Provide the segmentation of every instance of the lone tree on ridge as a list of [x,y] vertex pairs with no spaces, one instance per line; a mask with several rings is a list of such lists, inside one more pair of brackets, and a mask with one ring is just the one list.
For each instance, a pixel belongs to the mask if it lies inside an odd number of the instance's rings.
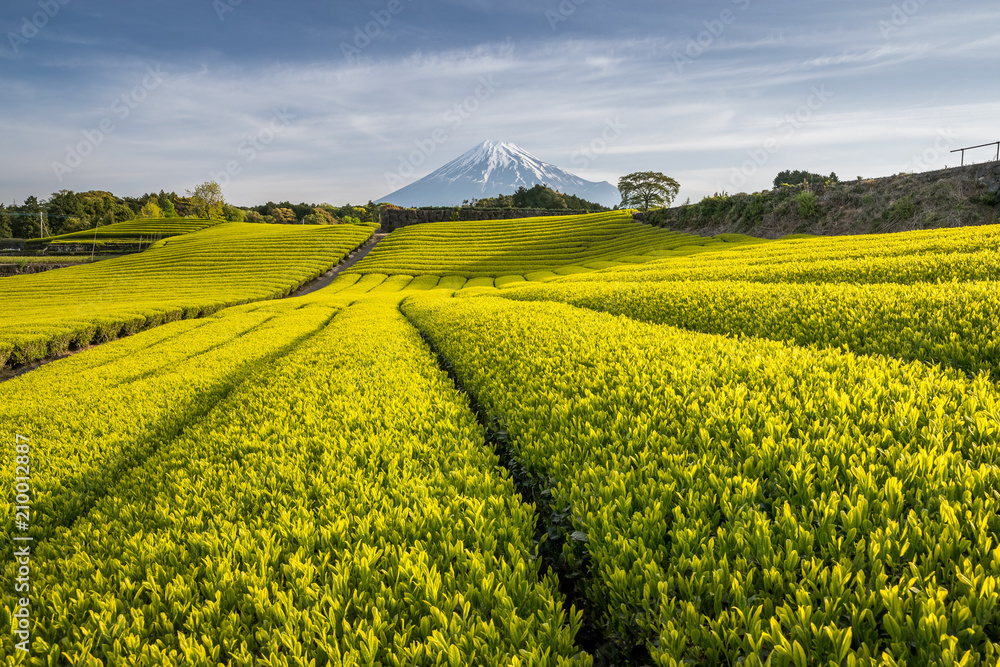
[[648,211],[652,208],[665,208],[673,201],[679,190],[679,185],[676,180],[659,172],[636,172],[620,178],[618,185],[622,198],[621,208],[637,208],[644,211]]
[[210,181],[197,186],[194,191],[187,190],[188,196],[192,199],[195,206],[197,215],[203,218],[224,218],[224,214],[225,200],[218,182]]

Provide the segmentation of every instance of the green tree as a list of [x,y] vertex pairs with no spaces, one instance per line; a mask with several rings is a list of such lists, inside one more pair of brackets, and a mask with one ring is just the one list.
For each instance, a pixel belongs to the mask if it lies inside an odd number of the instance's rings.
[[136,217],[132,209],[123,203],[112,202],[109,206],[99,224],[106,225],[133,219]]
[[92,227],[89,221],[86,221],[76,217],[69,217],[63,221],[63,224],[59,233],[66,234],[91,229]]
[[6,212],[6,207],[0,203],[0,238],[10,238],[13,234],[13,228],[11,221],[12,216],[9,216]]
[[247,219],[247,212],[242,209],[227,204],[223,204],[223,216],[227,221],[234,222],[245,222]]
[[51,195],[45,207],[50,218],[49,226],[54,235],[76,231],[69,229],[67,222],[70,218],[76,218],[84,221],[89,225],[92,217],[85,209],[86,193],[77,194],[68,190],[62,190]]
[[530,190],[521,185],[512,195],[501,194],[496,197],[492,197],[475,200],[467,204],[473,208],[488,209],[511,209],[584,210],[589,212],[606,211],[610,209],[599,204],[584,200],[576,196],[558,192],[542,184],[536,184]]
[[283,224],[288,224],[295,223],[297,220],[295,213],[291,208],[280,208],[276,207],[268,211],[268,215],[272,217],[276,223]]
[[370,200],[366,206],[364,207],[367,215],[366,220],[369,221],[381,224],[381,217],[382,205],[376,204]]
[[213,181],[209,181],[197,186],[194,191],[186,191],[191,200],[195,210],[195,214],[200,217],[207,218],[223,219],[225,203],[221,188],[217,182]]
[[158,203],[162,210],[165,217],[169,218],[178,217],[178,216],[173,199],[177,195],[169,195],[161,191],[158,197]]
[[16,224],[14,231],[15,238],[38,238],[42,236],[40,211],[42,210],[40,202],[36,196],[28,196],[20,207],[16,207],[16,211],[20,214],[15,220]]
[[148,219],[158,219],[164,217],[163,212],[158,203],[157,199],[149,199],[146,203],[140,210],[137,217]]
[[338,224],[338,222],[332,214],[324,208],[318,207],[313,209],[313,213],[306,215],[303,219],[304,224],[329,225]]
[[659,172],[636,172],[619,178],[618,188],[622,197],[621,208],[636,208],[645,211],[655,208],[666,208],[677,195],[680,186],[676,180]]

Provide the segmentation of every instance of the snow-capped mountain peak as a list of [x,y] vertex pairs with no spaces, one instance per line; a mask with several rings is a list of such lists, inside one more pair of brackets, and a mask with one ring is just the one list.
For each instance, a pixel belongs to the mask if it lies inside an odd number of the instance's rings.
[[495,197],[500,194],[511,194],[520,187],[530,188],[540,183],[555,190],[609,206],[617,205],[620,201],[618,190],[609,183],[588,181],[539,159],[513,143],[500,141],[485,141],[427,176],[379,200],[407,207],[430,206],[456,206],[467,200]]

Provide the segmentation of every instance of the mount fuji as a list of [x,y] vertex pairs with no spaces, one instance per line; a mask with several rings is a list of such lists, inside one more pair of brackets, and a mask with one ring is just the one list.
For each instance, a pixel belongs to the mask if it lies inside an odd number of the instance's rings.
[[621,200],[618,189],[610,183],[588,181],[555,166],[544,162],[512,143],[495,141],[486,141],[423,178],[380,199],[376,203],[390,203],[405,207],[440,206],[459,206],[464,201],[514,193],[520,187],[530,188],[539,183],[557,191],[610,207],[618,205]]

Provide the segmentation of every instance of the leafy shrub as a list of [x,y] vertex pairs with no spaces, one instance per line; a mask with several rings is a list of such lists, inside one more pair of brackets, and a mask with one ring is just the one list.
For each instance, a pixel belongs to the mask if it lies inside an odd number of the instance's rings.
[[763,222],[764,215],[766,210],[765,198],[763,194],[759,193],[755,193],[750,196],[743,214],[744,222],[748,225],[755,225]]
[[804,218],[810,218],[818,215],[818,198],[816,194],[807,190],[796,195],[795,199],[799,215]]
[[889,222],[896,223],[910,220],[916,215],[917,207],[911,195],[906,195],[893,203],[887,211],[886,218]]
[[996,206],[1000,205],[1000,193],[996,192],[989,192],[979,197],[973,198],[973,201],[989,206]]
[[[828,304],[855,319],[858,345],[874,344],[876,332],[892,353],[920,355],[913,343],[927,327],[922,317],[896,327],[913,310],[884,308],[885,326],[872,327],[864,315],[888,295],[938,311],[923,287],[854,289],[798,287],[801,307],[773,319],[780,341],[710,336],[634,319],[672,298],[671,323],[696,330],[742,314],[751,294],[771,294],[770,303],[735,331],[758,332],[760,323],[788,306],[786,286],[666,284],[637,279],[597,295],[564,281],[506,289],[497,296],[475,295],[434,302],[411,298],[402,309],[443,355],[490,419],[504,419],[509,445],[568,521],[543,520],[541,527],[565,560],[565,570],[587,576],[583,591],[605,635],[614,637],[623,654],[648,649],[644,664],[761,664],[761,648],[777,658],[767,664],[874,664],[873,655],[890,655],[901,664],[937,664],[943,643],[966,631],[961,660],[996,653],[994,636],[982,629],[997,621],[994,607],[976,629],[958,630],[983,598],[968,572],[993,589],[992,551],[976,548],[978,538],[988,545],[997,513],[995,458],[998,439],[994,410],[1000,396],[991,382],[878,354],[869,356],[785,343],[791,327],[811,345],[824,330],[838,337],[846,333],[815,297],[829,294]],[[595,309],[614,308],[626,298],[634,305],[626,317],[551,302],[550,293],[571,288]],[[941,330],[937,354],[950,358],[965,347]],[[795,244],[827,256],[832,248],[825,240]],[[974,304],[988,293],[977,287],[966,314],[980,319]],[[901,585],[887,573],[890,563],[913,587]],[[728,270],[747,266],[730,255],[720,263]],[[943,285],[938,292],[950,303],[957,290]],[[693,287],[702,291],[691,300],[674,296]],[[861,614],[879,620],[843,627]],[[866,262],[847,259],[845,267],[866,270]],[[540,300],[512,301],[529,289]],[[934,628],[907,638],[905,628]],[[773,252],[787,252],[793,244],[777,243]],[[858,299],[844,308],[846,294]],[[930,593],[918,584],[933,581]]]
[[834,171],[829,176],[825,176],[801,170],[787,170],[779,173],[775,178],[773,184],[775,188],[779,188],[783,185],[793,185],[809,184],[818,185],[828,183],[836,183],[840,180]]
[[722,217],[724,213],[729,207],[730,203],[728,194],[724,192],[720,193],[716,193],[710,197],[705,197],[699,204],[702,219],[716,219]]

